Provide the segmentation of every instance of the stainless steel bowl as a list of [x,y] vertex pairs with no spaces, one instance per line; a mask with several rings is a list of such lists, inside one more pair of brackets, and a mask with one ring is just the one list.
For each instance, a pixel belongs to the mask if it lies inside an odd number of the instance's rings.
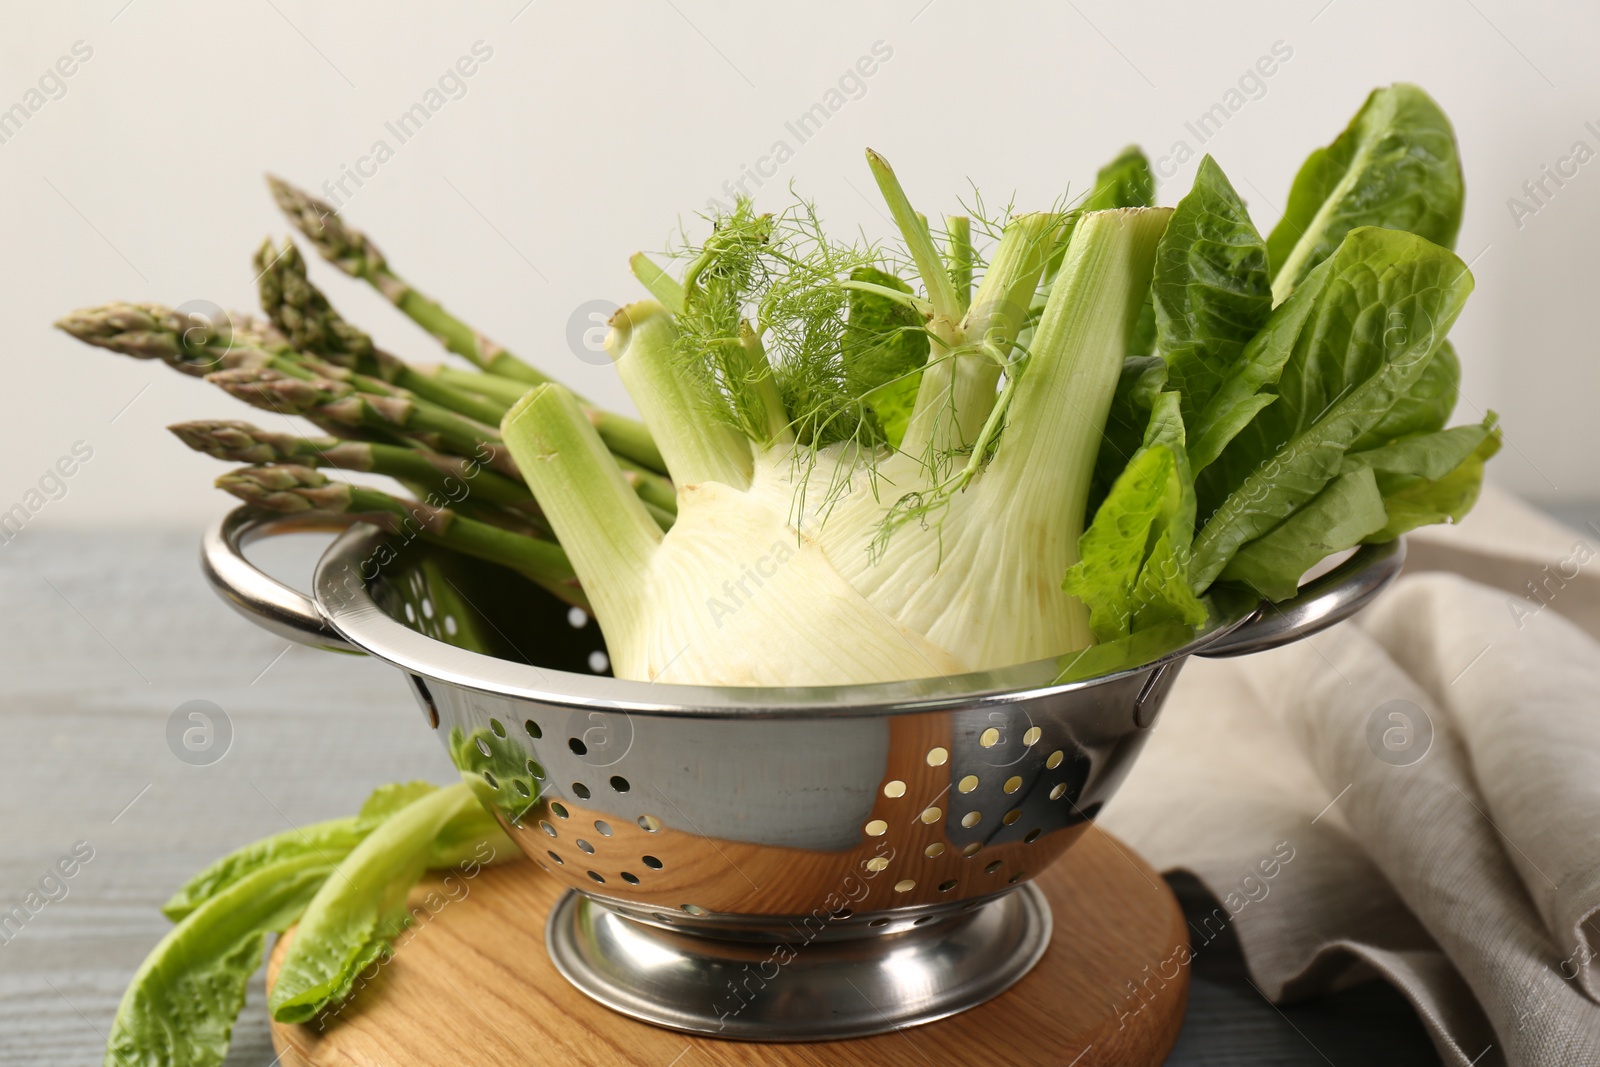
[[1366,547],[1287,603],[1236,605],[1186,647],[1134,669],[1063,685],[1056,659],[963,676],[849,687],[744,689],[652,684],[610,678],[597,624],[515,574],[360,526],[343,533],[320,558],[310,598],[257,571],[241,551],[254,538],[308,528],[290,517],[261,517],[240,508],[206,535],[201,561],[215,589],[246,616],[285,637],[319,647],[373,655],[400,668],[462,775],[529,856],[571,889],[548,917],[546,945],[559,970],[585,993],[627,1015],[681,1030],[755,1040],[818,1040],[870,1034],[943,1017],[980,1003],[1011,985],[1036,962],[1051,939],[1050,909],[1030,881],[1068,849],[1123,779],[1187,657],[1245,654],[1296,640],[1353,614],[1400,572],[1403,544]]

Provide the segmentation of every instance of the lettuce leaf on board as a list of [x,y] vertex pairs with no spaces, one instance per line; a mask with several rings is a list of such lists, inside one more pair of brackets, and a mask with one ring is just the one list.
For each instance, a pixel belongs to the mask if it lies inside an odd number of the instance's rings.
[[147,957],[126,990],[110,1030],[105,1067],[212,1067],[223,1062],[249,980],[261,964],[267,937],[295,923],[331,879],[346,887],[345,897],[390,900],[398,891],[402,902],[412,883],[354,882],[348,859],[391,818],[402,816],[416,804],[444,802],[456,811],[423,846],[422,862],[429,868],[480,866],[517,855],[515,846],[463,784],[441,789],[423,781],[382,786],[373,792],[357,815],[279,834],[240,849],[204,869],[173,897],[164,910],[177,924]]
[[1367,227],[1350,231],[1336,253],[1311,272],[1319,291],[1274,389],[1278,399],[1258,413],[1206,472],[1217,502],[1195,540],[1190,576],[1198,591],[1205,591],[1244,545],[1266,533],[1319,494],[1341,472],[1346,454],[1414,388],[1472,289],[1471,274],[1456,255],[1413,234]]
[[269,998],[269,1011],[278,1022],[305,1022],[328,1004],[345,999],[360,972],[388,953],[392,941],[410,921],[405,899],[428,865],[437,839],[449,824],[480,806],[471,790],[458,786],[430,793],[391,816],[354,849],[338,869],[339,877],[327,879],[306,907]]
[[1348,232],[1363,226],[1379,226],[1408,231],[1446,248],[1453,248],[1463,213],[1464,185],[1452,126],[1437,104],[1419,87],[1402,83],[1374,90],[1348,126],[1333,143],[1310,154],[1292,184],[1284,215],[1267,239],[1275,301],[1281,303],[1317,265],[1334,253]]
[[260,965],[268,933],[282,932],[296,920],[336,867],[311,851],[258,867],[192,908],[147,957],[124,994],[109,1032],[104,1067],[216,1067],[225,1059],[234,1023],[245,1001],[247,983]]
[[260,840],[230,853],[199,872],[163,905],[162,912],[172,921],[179,922],[206,901],[243,879],[263,869],[308,855],[316,857],[331,865],[342,859],[384,819],[420,796],[437,788],[430,783],[415,781],[381,786],[368,797],[357,816],[337,819],[285,831]]

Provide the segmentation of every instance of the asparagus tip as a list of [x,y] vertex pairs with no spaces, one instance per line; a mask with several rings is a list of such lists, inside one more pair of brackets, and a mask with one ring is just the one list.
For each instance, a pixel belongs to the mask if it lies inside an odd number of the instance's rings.
[[370,277],[387,267],[383,255],[363,233],[346,225],[333,205],[310,194],[269,173],[265,178],[277,205],[291,223],[316,249],[323,258],[353,276]]
[[215,485],[251,505],[284,512],[323,511],[337,513],[348,510],[351,500],[351,486],[347,483],[332,481],[316,469],[296,464],[277,463],[243,468],[218,476]]
[[208,374],[205,379],[234,397],[261,409],[292,415],[305,415],[351,396],[354,390],[348,384],[324,378],[296,379],[270,368],[240,367]]

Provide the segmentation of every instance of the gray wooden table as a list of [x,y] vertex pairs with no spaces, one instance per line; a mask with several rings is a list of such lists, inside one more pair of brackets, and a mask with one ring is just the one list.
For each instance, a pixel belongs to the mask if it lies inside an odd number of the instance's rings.
[[[401,779],[453,780],[453,769],[422,721],[398,673],[377,663],[289,646],[235,616],[205,588],[196,564],[198,532],[45,536],[27,530],[0,550],[0,912],[22,905],[59,858],[84,841],[94,855],[50,902],[14,931],[0,926],[0,1067],[99,1064],[106,1031],[128,977],[168,926],[157,908],[191,872],[240,844],[294,825],[351,813],[375,784]],[[1386,986],[1370,985],[1280,1011],[1253,991],[1236,948],[1219,941],[1196,958],[1189,1014],[1171,1064],[1406,1064],[1439,1062],[1407,1005]],[[180,704],[208,700],[224,710],[234,736],[225,756],[208,766],[184,762],[168,744],[169,719]],[[231,1064],[268,1067],[272,1062],[259,975],[236,1031]],[[308,574],[317,546],[311,538],[264,546],[261,561],[284,576]],[[1195,913],[1211,910],[1192,886],[1178,886]]]

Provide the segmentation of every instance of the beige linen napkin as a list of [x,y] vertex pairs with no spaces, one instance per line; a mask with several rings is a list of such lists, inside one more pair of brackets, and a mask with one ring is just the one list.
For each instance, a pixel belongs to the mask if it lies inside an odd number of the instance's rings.
[[[1142,756],[1101,820],[1163,870],[1189,870],[1222,902],[1190,932],[1196,954],[1226,925],[1233,926],[1258,989],[1272,1001],[1293,999],[1380,974],[1410,999],[1448,1063],[1600,1064],[1600,710],[1600,552],[1593,538],[1558,525],[1503,494],[1488,492],[1463,525],[1413,536],[1407,576],[1356,620],[1282,650],[1226,661],[1197,660],[1185,668]],[[1416,573],[1441,566],[1461,573]]]

